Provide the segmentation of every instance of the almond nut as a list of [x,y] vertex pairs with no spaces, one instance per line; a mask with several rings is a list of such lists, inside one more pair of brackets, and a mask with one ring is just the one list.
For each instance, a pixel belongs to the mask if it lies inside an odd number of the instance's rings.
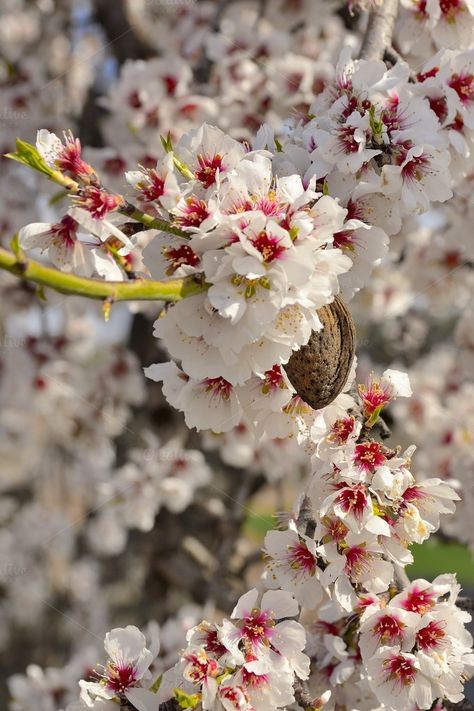
[[348,309],[340,297],[336,296],[333,302],[319,309],[317,313],[323,326],[322,330],[311,334],[308,344],[293,353],[288,363],[284,366],[289,379],[300,398],[314,409],[320,409],[331,403],[343,389],[347,381],[355,352],[355,329],[352,317]]

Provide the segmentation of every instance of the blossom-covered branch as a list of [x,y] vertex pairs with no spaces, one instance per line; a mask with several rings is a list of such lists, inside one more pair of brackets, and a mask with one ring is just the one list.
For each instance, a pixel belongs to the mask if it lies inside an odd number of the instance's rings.
[[19,257],[0,247],[0,268],[9,272],[22,279],[54,290],[64,294],[76,295],[99,300],[109,300],[113,302],[138,300],[175,302],[192,295],[200,293],[208,287],[204,284],[191,277],[160,282],[144,279],[120,282],[104,281],[78,276],[74,274],[65,273],[28,258]]

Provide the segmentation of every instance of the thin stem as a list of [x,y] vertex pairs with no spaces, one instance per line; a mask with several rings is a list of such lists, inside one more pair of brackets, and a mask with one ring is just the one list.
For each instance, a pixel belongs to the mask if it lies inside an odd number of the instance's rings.
[[114,301],[149,300],[175,302],[187,297],[204,291],[208,286],[191,277],[163,282],[148,280],[137,280],[121,282],[105,281],[77,276],[73,274],[62,272],[29,259],[18,259],[15,255],[0,247],[0,268],[7,271],[24,280],[48,287],[62,293],[82,296],[93,299]]
[[169,221],[159,218],[154,217],[140,210],[132,204],[127,202],[123,208],[118,208],[120,213],[133,219],[147,227],[149,229],[155,229],[182,237],[189,238],[190,234],[173,225]]
[[359,58],[367,60],[381,59],[386,49],[390,48],[392,44],[392,37],[397,16],[399,0],[384,0],[382,4],[374,6],[370,13],[367,28],[360,51]]

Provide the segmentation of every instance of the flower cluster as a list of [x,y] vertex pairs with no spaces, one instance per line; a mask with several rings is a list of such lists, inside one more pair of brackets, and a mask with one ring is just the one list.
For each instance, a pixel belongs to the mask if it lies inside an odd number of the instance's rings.
[[[471,673],[474,657],[470,652],[473,639],[464,627],[471,617],[456,605],[459,586],[452,575],[440,575],[431,583],[421,579],[415,580],[397,594],[374,595],[360,592],[357,597],[357,603],[351,614],[336,615],[327,604],[319,609],[317,614],[308,614],[304,620],[308,638],[306,652],[314,662],[310,683],[315,690],[331,689],[331,701],[342,706],[357,703],[360,709],[382,708],[392,711],[401,711],[408,708],[431,709],[437,699],[447,698],[454,703],[462,699],[463,674]],[[444,708],[439,700],[436,708]]]

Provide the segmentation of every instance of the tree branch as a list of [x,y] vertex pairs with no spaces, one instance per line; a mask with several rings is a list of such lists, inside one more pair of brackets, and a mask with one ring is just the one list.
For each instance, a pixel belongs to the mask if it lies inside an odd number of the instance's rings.
[[77,276],[73,274],[62,272],[29,259],[22,260],[0,247],[0,268],[7,271],[24,280],[48,287],[60,293],[83,296],[93,299],[114,301],[149,300],[175,302],[187,297],[204,291],[208,286],[190,277],[163,282],[148,280],[137,280],[121,282],[105,281]]
[[392,37],[396,19],[397,17],[399,0],[384,0],[382,4],[373,7],[370,13],[367,28],[360,51],[359,58],[367,60],[381,59],[386,49],[390,48],[392,44]]

